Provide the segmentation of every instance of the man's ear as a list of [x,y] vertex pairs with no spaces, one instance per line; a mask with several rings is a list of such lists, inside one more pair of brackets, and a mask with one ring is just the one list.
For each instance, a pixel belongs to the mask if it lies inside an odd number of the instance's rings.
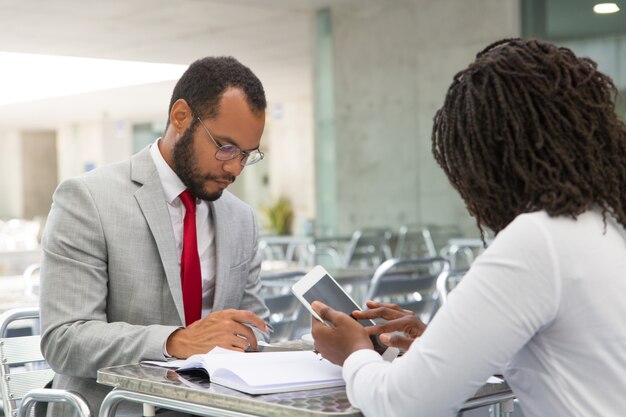
[[170,114],[170,124],[178,134],[182,134],[188,127],[191,123],[194,117],[190,107],[184,99],[178,99],[173,105]]

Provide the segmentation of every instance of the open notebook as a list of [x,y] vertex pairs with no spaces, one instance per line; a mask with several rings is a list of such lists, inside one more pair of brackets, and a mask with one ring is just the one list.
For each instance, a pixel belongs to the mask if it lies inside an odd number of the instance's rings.
[[310,351],[266,352],[256,352],[246,353],[233,351],[220,348],[215,348],[208,353],[200,355],[194,355],[185,360],[177,360],[165,362],[153,361],[145,361],[145,363],[171,368],[181,371],[199,369],[206,371],[211,382],[250,394],[265,394],[342,386],[345,382],[342,377],[342,368],[318,357],[317,353]]

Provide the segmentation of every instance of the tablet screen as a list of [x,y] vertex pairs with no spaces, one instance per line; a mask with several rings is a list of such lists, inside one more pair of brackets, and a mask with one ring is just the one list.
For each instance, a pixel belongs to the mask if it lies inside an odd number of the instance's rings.
[[[310,303],[317,300],[322,302],[335,310],[351,315],[354,310],[361,310],[345,293],[328,275],[324,275],[307,291],[302,296]],[[366,326],[371,326],[373,323],[369,320],[358,320],[361,325]]]

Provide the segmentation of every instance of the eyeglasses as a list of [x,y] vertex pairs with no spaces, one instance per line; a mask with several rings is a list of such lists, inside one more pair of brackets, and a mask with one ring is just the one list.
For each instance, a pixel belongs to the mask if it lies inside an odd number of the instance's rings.
[[215,155],[215,159],[222,161],[229,161],[241,155],[240,164],[243,166],[249,166],[261,161],[264,157],[264,153],[257,149],[250,151],[243,151],[237,146],[228,144],[224,145],[219,145],[199,116],[195,116],[206,132],[217,148]]

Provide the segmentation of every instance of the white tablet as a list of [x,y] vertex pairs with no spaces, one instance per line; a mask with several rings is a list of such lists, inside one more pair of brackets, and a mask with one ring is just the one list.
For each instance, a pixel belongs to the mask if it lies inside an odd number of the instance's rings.
[[[314,267],[311,271],[293,285],[291,290],[294,294],[317,320],[323,321],[311,307],[311,303],[316,300],[320,301],[336,310],[350,315],[355,310],[360,310],[360,308],[335,280],[330,275],[322,266],[319,265]],[[370,320],[361,320],[360,322],[365,326],[370,326],[375,323]]]
[[[323,267],[318,265],[298,281],[292,287],[292,292],[303,304],[316,319],[323,321],[315,311],[311,308],[311,303],[316,300],[321,302],[340,312],[350,315],[356,310],[362,310],[359,306],[331,276]],[[380,342],[377,337],[371,337],[375,349],[387,360],[391,360],[397,356],[399,350],[395,348],[389,348]],[[357,321],[366,327],[374,325],[374,321],[368,319]]]

